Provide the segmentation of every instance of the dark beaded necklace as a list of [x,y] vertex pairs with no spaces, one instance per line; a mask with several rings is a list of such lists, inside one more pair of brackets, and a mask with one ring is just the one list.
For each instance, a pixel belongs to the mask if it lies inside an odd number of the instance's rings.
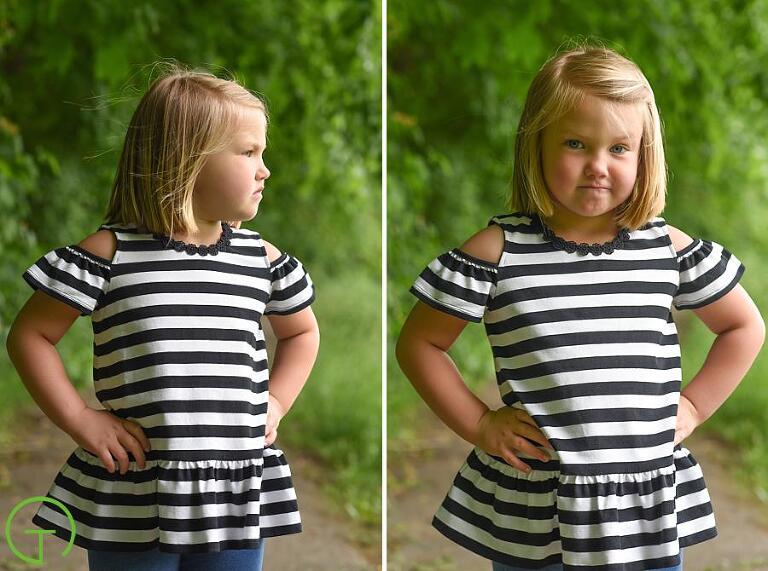
[[611,255],[616,249],[623,248],[630,239],[630,234],[628,230],[624,228],[620,229],[619,233],[613,240],[601,244],[597,243],[589,244],[584,242],[580,243],[568,240],[556,235],[552,229],[544,223],[540,216],[535,213],[532,217],[538,224],[541,231],[545,239],[550,241],[552,245],[555,249],[564,251],[568,253],[572,253],[576,252],[580,255],[592,254],[596,256],[603,254]]
[[232,234],[232,228],[225,222],[221,222],[222,232],[216,244],[206,245],[189,244],[182,241],[173,239],[166,235],[156,233],[152,235],[157,239],[163,241],[165,249],[172,249],[178,252],[184,252],[189,255],[193,255],[208,256],[206,255],[216,256],[219,252],[224,251],[230,245]]

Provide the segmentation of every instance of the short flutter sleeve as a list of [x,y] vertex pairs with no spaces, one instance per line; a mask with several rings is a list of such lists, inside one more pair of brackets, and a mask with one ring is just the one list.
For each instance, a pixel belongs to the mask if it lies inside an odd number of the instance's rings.
[[495,265],[473,257],[456,248],[438,256],[419,275],[410,290],[418,299],[434,308],[459,318],[474,322],[481,322],[485,309],[496,283],[497,269]]
[[314,284],[304,267],[296,258],[286,253],[284,253],[270,264],[271,280],[272,289],[265,310],[265,315],[275,314],[280,315],[285,315],[297,312],[311,304],[315,298]]
[[111,275],[111,262],[93,254],[76,245],[70,245],[50,251],[39,259],[23,273],[23,278],[34,290],[40,290],[79,311],[84,316],[90,315],[96,307],[100,297],[106,291]]
[[716,242],[696,238],[693,242],[677,254],[677,259],[679,270],[679,288],[673,300],[674,305],[678,310],[700,308],[718,300],[734,288],[745,271],[745,267],[737,257]]

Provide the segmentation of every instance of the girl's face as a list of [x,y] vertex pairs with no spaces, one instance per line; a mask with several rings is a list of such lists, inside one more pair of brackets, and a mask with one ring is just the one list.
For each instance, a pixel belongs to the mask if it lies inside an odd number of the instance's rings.
[[225,149],[208,157],[197,178],[193,193],[193,207],[196,218],[214,221],[227,220],[249,220],[255,216],[265,187],[265,181],[271,175],[262,158],[266,148],[266,119],[264,113],[255,109],[247,109],[241,116],[233,138]]
[[636,181],[643,124],[642,110],[638,105],[611,103],[591,95],[586,95],[582,103],[565,115],[545,128],[542,134],[542,165],[544,180],[555,205],[556,216],[575,222],[606,215],[612,216],[612,211],[630,197]]

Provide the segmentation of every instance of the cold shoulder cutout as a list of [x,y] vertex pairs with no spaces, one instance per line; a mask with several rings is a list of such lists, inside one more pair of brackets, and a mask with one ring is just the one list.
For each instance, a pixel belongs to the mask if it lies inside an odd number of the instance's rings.
[[689,235],[673,226],[666,224],[669,236],[676,253],[681,252],[693,242],[693,239]]
[[78,245],[92,254],[110,262],[113,260],[117,246],[117,240],[114,232],[106,228],[101,228],[83,240]]
[[478,259],[485,264],[497,265],[503,252],[504,242],[504,236],[503,229],[491,221],[486,228],[482,229],[471,237],[459,247],[459,250],[468,255]]

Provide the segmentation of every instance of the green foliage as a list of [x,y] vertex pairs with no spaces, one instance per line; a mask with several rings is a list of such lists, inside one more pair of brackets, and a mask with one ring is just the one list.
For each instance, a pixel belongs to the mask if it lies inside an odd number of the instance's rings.
[[[154,62],[172,60],[226,77],[234,75],[243,85],[266,96],[270,114],[266,161],[272,173],[258,217],[248,224],[280,248],[298,256],[314,276],[332,273],[342,267],[354,283],[379,283],[381,262],[381,0],[211,1],[180,0],[120,2],[116,0],[8,0],[0,5],[0,207],[7,217],[0,233],[4,263],[0,268],[0,340],[4,340],[9,324],[30,292],[20,274],[42,254],[55,247],[79,242],[102,222],[124,136],[132,112],[157,71]],[[379,409],[368,393],[339,395],[358,416],[354,422],[364,440],[336,441],[348,438],[322,423],[337,423],[337,416],[297,417],[328,437],[323,447],[359,446],[358,456],[350,449],[339,457],[346,471],[355,473],[357,487],[369,495],[353,507],[368,514],[377,497],[380,471],[367,471],[377,450]],[[357,327],[356,314],[365,314],[368,326],[378,329],[381,317],[375,296],[366,295],[355,301],[356,313],[335,312],[322,322],[324,332]],[[64,346],[61,353],[75,383],[85,387],[90,355]],[[322,358],[338,364],[348,356],[342,343],[325,346]],[[378,351],[360,353],[358,366],[374,373],[379,363]],[[339,371],[339,382],[327,384],[326,390],[345,391],[350,385],[351,371]],[[319,283],[317,307],[323,308],[326,283]],[[17,381],[6,360],[0,377]],[[375,393],[380,375],[368,380]],[[15,403],[24,399],[14,392]]]
[[380,25],[378,1],[274,2],[195,2],[188,0],[121,2],[51,0],[37,3],[13,2],[0,21],[0,56],[1,132],[15,131],[16,163],[3,153],[1,171],[26,168],[23,178],[14,170],[11,211],[40,245],[27,250],[28,257],[46,247],[79,241],[101,223],[127,123],[154,70],[153,62],[171,59],[225,76],[232,74],[248,87],[266,95],[270,112],[268,163],[272,174],[259,217],[249,224],[282,248],[299,254],[311,269],[331,269],[344,264],[376,275],[380,270],[380,156]]
[[[484,227],[491,216],[503,212],[511,176],[514,136],[529,84],[541,65],[562,45],[574,40],[593,39],[620,51],[638,64],[652,84],[665,128],[667,161],[671,175],[664,218],[689,234],[719,241],[744,261],[748,269],[742,283],[760,306],[768,300],[760,252],[768,250],[768,235],[764,232],[768,190],[768,75],[764,63],[768,58],[768,4],[763,0],[743,0],[738,2],[645,0],[620,5],[604,0],[587,3],[550,0],[471,3],[458,0],[437,0],[427,3],[390,0],[388,7],[388,269],[388,325],[391,346],[414,300],[407,290],[418,272],[436,255],[459,244]],[[454,348],[458,365],[470,380],[488,376],[488,367],[479,365],[477,356],[487,356],[487,342],[462,337]],[[390,426],[397,435],[407,413],[407,399],[401,393],[413,393],[396,366],[390,366],[388,384]],[[762,428],[765,416],[734,398],[723,407],[723,418],[745,412],[744,422]],[[760,361],[744,382],[753,388],[765,364]],[[765,442],[761,457],[768,458]]]

